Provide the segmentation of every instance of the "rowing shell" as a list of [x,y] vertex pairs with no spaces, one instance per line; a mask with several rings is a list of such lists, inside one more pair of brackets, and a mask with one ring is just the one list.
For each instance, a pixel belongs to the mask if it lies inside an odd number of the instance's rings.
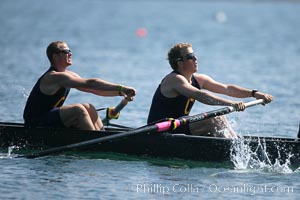
[[[133,155],[140,155],[167,158],[176,158],[201,161],[222,162],[232,161],[232,156],[242,153],[237,151],[244,149],[245,145],[249,148],[247,152],[255,153],[257,157],[273,163],[277,160],[282,163],[286,163],[287,158],[292,165],[300,165],[300,141],[295,138],[271,137],[245,136],[241,139],[232,139],[198,136],[194,136],[182,134],[156,133],[146,133],[104,142],[100,144],[96,144],[85,147],[84,150],[121,153]],[[0,122],[0,147],[5,148],[11,146],[15,146],[38,150],[45,149],[52,147],[62,146],[120,133],[127,131],[127,129],[111,128],[104,131],[87,131],[70,129],[36,128],[27,128],[21,123],[14,123]],[[240,145],[244,145],[241,149]]]

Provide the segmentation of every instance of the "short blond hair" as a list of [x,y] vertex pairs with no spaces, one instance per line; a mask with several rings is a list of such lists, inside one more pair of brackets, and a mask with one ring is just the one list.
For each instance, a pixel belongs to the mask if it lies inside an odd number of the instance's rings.
[[183,55],[182,55],[184,51],[188,48],[192,47],[193,46],[189,43],[179,43],[175,45],[169,50],[168,55],[168,59],[169,63],[171,66],[173,70],[177,70],[178,66],[177,62],[178,62],[180,58],[182,58]]
[[61,47],[62,46],[65,44],[66,44],[66,42],[60,41],[54,41],[56,42],[51,42],[48,46],[46,52],[48,58],[52,66],[53,63],[54,65],[53,60],[53,54],[58,53],[62,50]]

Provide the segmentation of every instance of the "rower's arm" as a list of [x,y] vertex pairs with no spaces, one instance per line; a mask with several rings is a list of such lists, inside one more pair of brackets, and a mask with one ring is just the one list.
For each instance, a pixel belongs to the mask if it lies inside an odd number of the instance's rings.
[[180,76],[178,76],[168,84],[170,85],[180,94],[185,96],[189,98],[193,98],[200,102],[205,103],[203,104],[213,105],[232,106],[237,103],[237,102],[227,99],[217,96],[209,92],[204,90],[200,90],[197,88],[193,86],[184,78]]
[[212,92],[222,94],[233,97],[242,98],[252,97],[251,96],[252,92],[253,91],[236,85],[228,84],[224,84],[216,81],[210,77],[206,75],[202,74],[198,74],[196,75],[195,76],[197,81],[201,83],[201,88],[205,89]]
[[93,78],[91,79],[84,79],[85,81],[84,85],[81,85],[83,86],[77,88],[78,90],[91,93],[102,96],[118,96],[119,94],[119,85],[108,82],[100,79]]
[[118,84],[113,83],[97,78],[92,78],[86,79],[82,78],[77,74],[73,72],[68,71],[66,72],[58,72],[52,75],[52,82],[56,83],[58,88],[62,87],[69,88],[75,88],[81,91],[92,93],[96,95],[105,96],[117,96],[121,95],[126,97],[130,99],[131,97],[135,96],[135,89],[130,87],[118,85]]
[[202,88],[206,89],[212,92],[227,95],[233,97],[240,98],[244,98],[253,97],[257,99],[262,99],[267,103],[271,102],[273,100],[273,96],[272,95],[260,92],[257,92],[253,94],[253,90],[252,89],[248,89],[237,85],[229,84],[225,84],[218,82],[214,80],[210,77],[205,75],[196,76],[199,78],[197,80],[201,79],[202,83]]

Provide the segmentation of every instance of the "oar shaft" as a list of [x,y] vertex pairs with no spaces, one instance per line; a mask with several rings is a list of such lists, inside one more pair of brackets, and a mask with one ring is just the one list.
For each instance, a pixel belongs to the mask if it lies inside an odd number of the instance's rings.
[[160,132],[169,130],[173,128],[174,129],[184,124],[186,124],[186,122],[193,122],[200,121],[214,117],[222,115],[227,114],[234,111],[233,108],[234,107],[227,107],[216,110],[199,114],[192,116],[186,116],[176,119],[173,120],[160,122],[155,124],[157,127],[157,132]]
[[57,153],[74,149],[78,148],[82,148],[89,145],[92,145],[111,140],[128,136],[132,136],[138,134],[152,132],[157,130],[157,126],[155,125],[151,125],[153,126],[148,126],[141,128],[125,132],[112,135],[105,136],[100,138],[91,139],[91,140],[81,142],[67,145],[53,148],[47,150],[39,151],[41,152],[36,152],[24,155],[17,156],[17,158],[35,158],[44,156]]
[[[228,114],[237,110],[235,109],[237,108],[230,106],[227,107],[212,111],[199,114],[192,116],[186,116],[176,119],[172,121],[166,121],[158,123],[156,125],[158,128],[158,132],[166,131],[170,129],[172,127],[178,127],[186,123],[187,122],[193,122],[200,121],[214,117],[223,115]],[[260,100],[256,100],[249,102],[245,103],[245,106],[246,108],[254,106],[259,104],[263,104],[264,103],[263,99],[258,99]]]
[[[114,109],[114,113],[117,114],[119,112],[127,105],[128,101],[129,100],[123,99],[122,100]],[[96,109],[96,111],[101,111],[107,109],[109,109],[105,107],[103,108]]]
[[128,101],[124,98],[125,99],[121,99],[123,100],[114,108],[113,113],[115,115],[118,113],[127,105]]
[[[232,112],[236,111],[236,108],[231,106],[229,106],[227,107],[212,111],[203,113],[197,115],[191,116],[186,116],[181,118],[180,120],[183,121],[191,122],[205,120],[203,119],[208,119],[214,117],[231,113]],[[254,106],[259,104],[263,104],[264,103],[263,99],[258,99],[260,100],[256,100],[249,102],[245,103],[245,106],[246,108]]]

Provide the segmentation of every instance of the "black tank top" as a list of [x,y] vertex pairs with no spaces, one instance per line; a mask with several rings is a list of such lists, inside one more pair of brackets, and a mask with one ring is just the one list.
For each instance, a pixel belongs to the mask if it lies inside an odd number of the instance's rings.
[[[174,119],[178,118],[182,116],[189,115],[191,109],[195,101],[196,100],[192,98],[188,98],[182,95],[178,95],[177,97],[171,98],[165,97],[161,92],[161,84],[160,84],[157,89],[153,97],[147,122],[148,124],[162,119],[169,118],[174,118]],[[192,76],[192,86],[196,87],[196,88],[200,89],[200,87],[194,76]],[[176,73],[178,72],[174,72],[172,73]]]
[[40,119],[41,119],[43,115],[55,108],[60,107],[62,106],[69,93],[70,89],[71,88],[60,88],[55,94],[51,95],[47,95],[41,92],[40,87],[40,82],[42,78],[45,74],[51,70],[55,70],[54,68],[50,67],[38,80],[34,86],[27,100],[23,115],[24,120],[26,125],[33,124],[37,124],[39,120]]

